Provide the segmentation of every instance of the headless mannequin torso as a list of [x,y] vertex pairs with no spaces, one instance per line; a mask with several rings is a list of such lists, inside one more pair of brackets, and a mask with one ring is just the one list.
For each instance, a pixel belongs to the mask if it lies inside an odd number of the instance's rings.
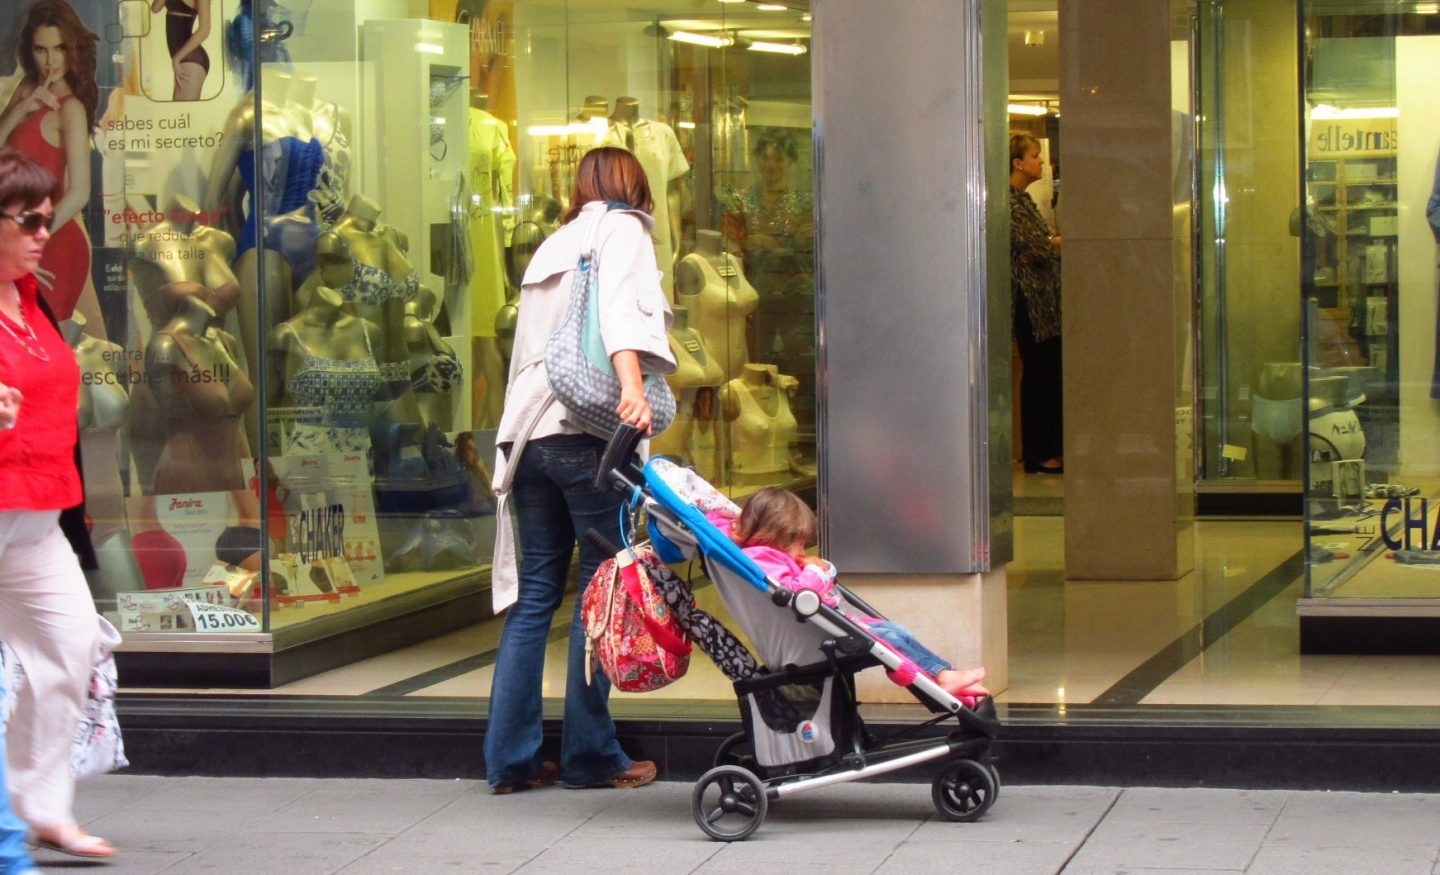
[[703,230],[696,233],[696,251],[682,259],[677,268],[676,281],[677,301],[691,309],[694,325],[710,349],[714,350],[727,379],[738,377],[742,368],[749,360],[746,319],[758,306],[758,294],[742,274],[738,258],[723,251],[723,237],[719,232]]
[[236,360],[234,339],[219,326],[224,316],[198,294],[185,295],[170,321],[153,335],[146,351],[146,382],[154,396],[168,435],[155,470],[153,492],[163,494],[238,490],[245,488],[239,460],[250,457],[249,448],[240,430],[240,417],[254,402],[254,388]]
[[789,405],[789,394],[797,385],[795,378],[779,374],[773,365],[746,364],[738,377],[723,387],[723,407],[725,419],[730,423],[730,436],[732,483],[739,485],[772,483],[800,470],[792,451],[798,425]]

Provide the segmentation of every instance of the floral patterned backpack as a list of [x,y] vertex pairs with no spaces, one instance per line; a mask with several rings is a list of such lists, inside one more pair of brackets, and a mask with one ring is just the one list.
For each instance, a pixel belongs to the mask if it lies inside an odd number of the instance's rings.
[[653,551],[647,544],[619,552],[600,566],[583,594],[582,616],[586,632],[586,677],[593,679],[593,667],[596,662],[615,688],[624,692],[649,692],[666,686],[687,673],[692,645],[662,593],[652,580],[645,566]]

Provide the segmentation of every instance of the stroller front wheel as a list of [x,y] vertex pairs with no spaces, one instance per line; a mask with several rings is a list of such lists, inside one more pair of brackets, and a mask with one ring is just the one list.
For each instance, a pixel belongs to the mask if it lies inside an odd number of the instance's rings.
[[993,805],[998,790],[996,773],[992,772],[990,767],[971,759],[960,759],[948,763],[932,782],[932,798],[939,814],[946,819],[955,822],[972,822],[979,819]]
[[698,781],[692,794],[692,813],[697,824],[711,838],[726,842],[744,840],[754,833],[762,824],[768,811],[768,799],[764,785],[756,775],[743,767],[732,765],[722,765],[707,772]]

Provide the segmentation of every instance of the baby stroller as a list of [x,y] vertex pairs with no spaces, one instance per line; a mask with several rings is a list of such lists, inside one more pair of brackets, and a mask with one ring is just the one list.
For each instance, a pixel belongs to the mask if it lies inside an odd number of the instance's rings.
[[[988,698],[971,709],[858,624],[823,603],[815,592],[793,592],[769,580],[729,537],[706,519],[705,513],[730,504],[729,499],[692,471],[659,457],[639,468],[634,461],[640,433],[623,424],[607,446],[596,485],[616,488],[632,496],[631,510],[644,503],[652,544],[666,563],[701,558],[725,605],[756,648],[762,668],[734,681],[744,729],[722,742],[711,769],[699,779],[692,794],[692,812],[699,828],[717,841],[745,840],[763,824],[769,805],[782,798],[837,783],[865,779],[926,763],[940,763],[932,784],[932,798],[940,815],[950,821],[976,821],[994,804],[1001,783],[989,749],[1000,727]],[[861,670],[881,665],[937,717],[882,738],[871,733],[860,718],[854,678]],[[957,725],[946,737],[917,737],[928,728],[953,719]],[[884,615],[846,590],[844,598],[871,617]]]

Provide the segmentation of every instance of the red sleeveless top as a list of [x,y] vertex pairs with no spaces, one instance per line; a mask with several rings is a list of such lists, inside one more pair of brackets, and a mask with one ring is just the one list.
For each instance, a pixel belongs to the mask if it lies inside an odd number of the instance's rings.
[[[0,383],[20,389],[23,394],[15,427],[0,432],[0,510],[59,510],[80,504],[83,494],[74,454],[77,437],[77,413],[80,372],[73,352],[40,309],[37,300],[37,282],[32,275],[16,281],[26,322],[35,335],[33,342],[25,328],[0,314]],[[45,362],[28,351],[12,332],[34,349],[49,356]]]

